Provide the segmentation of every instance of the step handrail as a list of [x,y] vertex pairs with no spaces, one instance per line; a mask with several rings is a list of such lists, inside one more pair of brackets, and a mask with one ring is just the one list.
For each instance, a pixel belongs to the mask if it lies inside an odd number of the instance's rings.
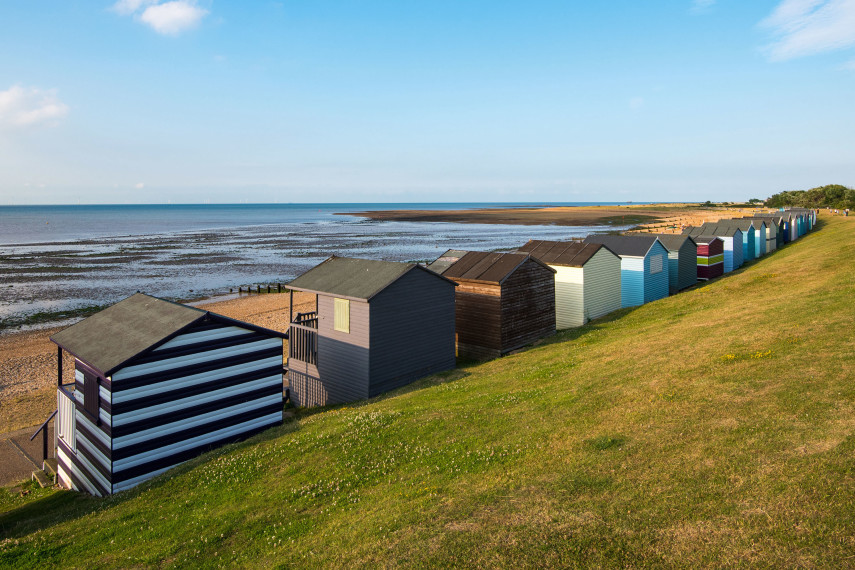
[[42,459],[43,463],[48,457],[47,430],[48,423],[58,414],[58,408],[50,415],[29,439],[31,442],[40,432],[43,434]]

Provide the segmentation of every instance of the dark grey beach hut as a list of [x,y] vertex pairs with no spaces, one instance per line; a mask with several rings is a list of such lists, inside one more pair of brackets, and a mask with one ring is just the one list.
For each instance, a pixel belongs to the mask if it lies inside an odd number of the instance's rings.
[[667,234],[656,234],[659,240],[668,251],[669,279],[669,293],[673,294],[690,286],[697,284],[697,245],[689,235]]
[[528,254],[510,253],[462,252],[451,249],[428,267],[459,284],[456,294],[456,317],[457,347],[459,355],[474,358],[493,358],[529,344],[556,331],[555,291],[554,269]]
[[[59,483],[64,487],[103,496],[127,489],[213,447],[240,439],[283,422],[283,334],[209,312],[138,293],[50,337],[59,347],[56,435],[55,440]],[[75,360],[75,379],[66,384],[62,377],[62,351],[69,353]]]
[[455,283],[418,264],[347,258],[333,256],[289,283],[289,289],[316,294],[316,311],[293,316],[289,334],[288,377],[291,400],[299,406],[314,406],[348,402],[368,398],[407,384],[426,375],[453,368],[455,364]]

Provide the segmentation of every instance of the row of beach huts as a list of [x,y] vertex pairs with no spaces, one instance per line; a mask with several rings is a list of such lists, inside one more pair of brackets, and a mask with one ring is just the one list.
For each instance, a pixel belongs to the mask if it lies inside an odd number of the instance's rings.
[[[57,481],[64,487],[103,496],[133,487],[210,448],[248,436],[283,422],[283,374],[287,375],[287,394],[296,406],[319,406],[365,399],[408,384],[427,375],[454,368],[458,357],[481,359],[504,355],[563,329],[577,327],[620,308],[641,305],[734,270],[810,231],[817,220],[815,210],[792,209],[740,219],[724,220],[685,230],[682,235],[596,235],[570,242],[532,241],[510,253],[449,250],[429,265],[332,257],[290,282],[289,290],[315,294],[316,310],[289,316],[289,331],[270,330],[199,309],[138,293],[52,336],[57,350],[57,406],[54,443]],[[63,352],[74,358],[75,374],[67,383],[63,376]],[[283,367],[283,340],[288,339],[287,362]]]

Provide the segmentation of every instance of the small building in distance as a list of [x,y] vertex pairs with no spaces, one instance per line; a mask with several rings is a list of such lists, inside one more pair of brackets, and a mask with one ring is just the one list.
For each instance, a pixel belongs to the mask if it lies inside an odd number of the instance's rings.
[[[128,489],[216,446],[243,438],[283,422],[283,339],[286,335],[209,312],[138,293],[53,335],[50,339],[59,346],[56,436],[58,482],[64,487],[102,496]],[[63,349],[75,359],[74,383],[63,383],[61,362]]]
[[[709,225],[724,227],[733,227],[741,230],[743,243],[742,254],[743,264],[760,257],[757,251],[757,231],[754,226],[749,220],[730,219],[722,219]],[[702,235],[714,235],[705,231]],[[708,225],[705,223],[702,227]]]
[[696,236],[694,239],[697,245],[697,278],[700,280],[708,280],[723,275],[724,271],[724,255],[723,242],[720,238],[713,236]]
[[457,251],[451,250],[427,267],[457,283],[455,316],[458,355],[465,357],[482,359],[496,357],[527,345],[556,331],[555,287],[554,270],[543,262],[527,254],[509,253],[466,252],[454,261]]
[[654,235],[592,235],[585,238],[585,243],[598,243],[606,246],[621,257],[621,301],[622,307],[638,306],[668,296],[669,286],[668,261],[668,251]]
[[369,398],[410,383],[424,376],[455,367],[455,283],[418,264],[347,258],[333,256],[295,279],[287,286],[293,290],[316,294],[316,310],[293,317],[289,332],[288,377],[291,399],[296,405],[307,407],[349,402]]
[[768,234],[767,251],[773,251],[784,244],[784,227],[783,216],[776,214],[755,214],[753,217],[757,219],[761,219],[765,221],[769,229]]
[[531,240],[518,250],[518,253],[529,254],[545,263],[555,270],[555,292],[556,326],[559,330],[583,325],[591,319],[595,319],[616,310],[621,307],[621,261],[619,256],[601,244],[589,244],[578,242],[566,242]]
[[739,228],[731,226],[720,226],[715,223],[705,223],[701,226],[697,227],[689,227],[684,229],[683,234],[692,236],[692,237],[708,235],[718,237],[722,240],[724,251],[724,263],[723,270],[725,273],[730,272],[742,266],[743,262],[743,243],[742,232]]
[[657,234],[656,236],[668,251],[669,279],[669,293],[673,294],[697,283],[697,246],[691,237],[687,235],[671,234]]

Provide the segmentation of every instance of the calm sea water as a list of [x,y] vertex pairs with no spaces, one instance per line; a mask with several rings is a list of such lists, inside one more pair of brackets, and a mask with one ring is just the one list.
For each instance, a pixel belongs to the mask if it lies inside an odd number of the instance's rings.
[[[107,206],[0,206],[0,332],[34,313],[51,313],[114,303],[138,291],[178,300],[222,295],[242,285],[286,283],[332,254],[396,261],[430,261],[449,248],[488,251],[513,249],[531,239],[566,239],[604,230],[601,226],[585,227],[376,221],[356,216],[338,215],[334,213],[390,209],[453,209],[526,206],[535,204],[314,204]],[[578,202],[552,205],[586,205]]]

